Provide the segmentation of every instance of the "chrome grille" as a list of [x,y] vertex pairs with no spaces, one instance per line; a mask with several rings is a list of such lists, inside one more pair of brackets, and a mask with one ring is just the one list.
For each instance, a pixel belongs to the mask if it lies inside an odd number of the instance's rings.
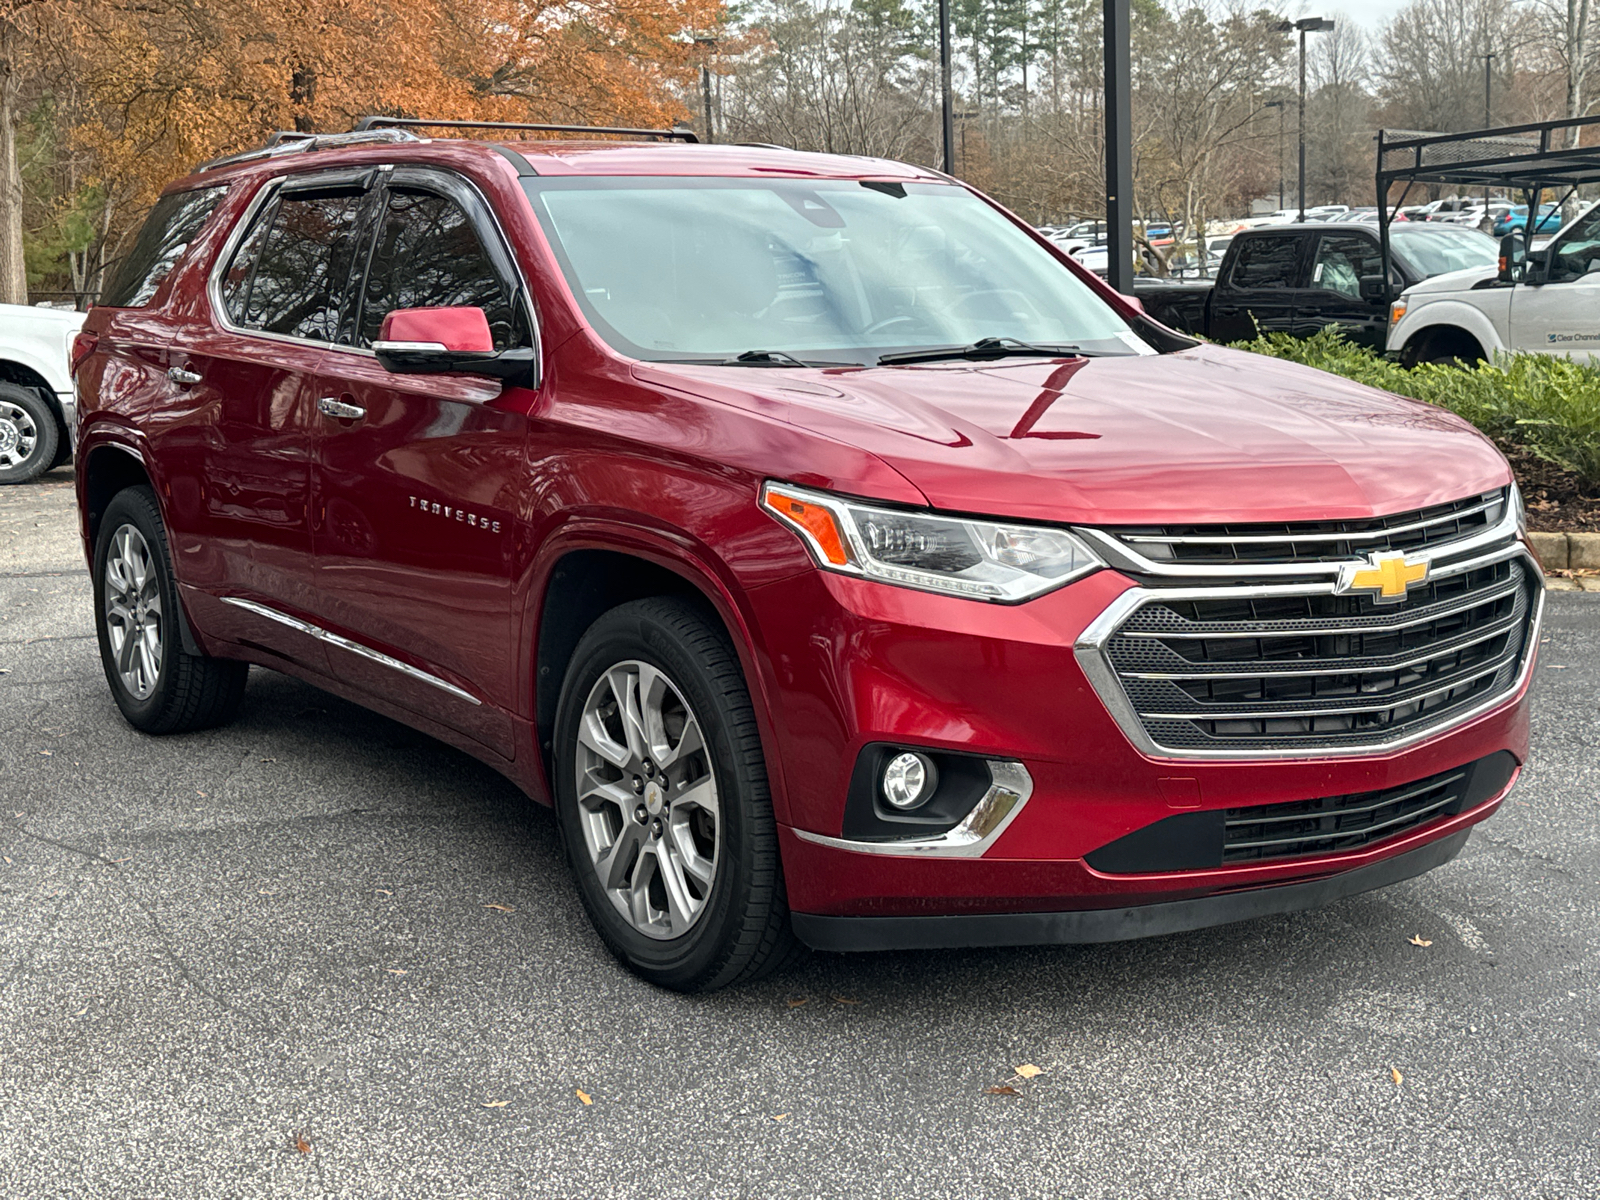
[[1126,549],[1157,565],[1248,566],[1254,564],[1316,563],[1345,561],[1378,552],[1436,550],[1490,529],[1503,519],[1509,499],[1507,488],[1423,509],[1375,518],[1276,524],[1174,525],[1119,528],[1104,533]]
[[1434,578],[1397,603],[1379,604],[1370,596],[1334,593],[1333,584],[1136,591],[1102,635],[1080,645],[1080,660],[1129,733],[1155,753],[1249,756],[1369,750],[1417,738],[1466,718],[1515,689],[1527,651],[1542,584],[1526,555],[1513,544],[1466,563],[1435,567]]

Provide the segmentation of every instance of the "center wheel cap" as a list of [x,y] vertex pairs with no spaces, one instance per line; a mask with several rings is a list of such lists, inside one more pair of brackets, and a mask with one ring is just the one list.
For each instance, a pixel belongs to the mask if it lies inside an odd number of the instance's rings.
[[645,803],[649,812],[652,816],[659,816],[667,804],[664,792],[659,784],[652,782],[646,786],[644,794]]

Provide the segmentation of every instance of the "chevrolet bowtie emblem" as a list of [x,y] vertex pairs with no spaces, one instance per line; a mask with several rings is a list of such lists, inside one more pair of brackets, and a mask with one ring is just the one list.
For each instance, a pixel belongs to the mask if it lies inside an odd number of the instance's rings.
[[1394,603],[1403,599],[1411,587],[1425,582],[1429,577],[1430,564],[1427,558],[1410,559],[1402,552],[1383,554],[1372,554],[1366,563],[1346,563],[1341,569],[1336,591],[1340,593],[1364,592],[1373,594],[1375,603]]

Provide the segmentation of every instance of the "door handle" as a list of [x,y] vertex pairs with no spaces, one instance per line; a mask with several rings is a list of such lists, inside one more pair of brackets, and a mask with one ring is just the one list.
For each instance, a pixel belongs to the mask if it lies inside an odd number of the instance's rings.
[[362,407],[342,401],[333,397],[323,397],[318,400],[318,409],[324,415],[332,418],[350,420],[360,419],[366,415],[366,409]]
[[168,369],[166,373],[167,377],[171,382],[186,386],[202,383],[202,375],[174,365]]

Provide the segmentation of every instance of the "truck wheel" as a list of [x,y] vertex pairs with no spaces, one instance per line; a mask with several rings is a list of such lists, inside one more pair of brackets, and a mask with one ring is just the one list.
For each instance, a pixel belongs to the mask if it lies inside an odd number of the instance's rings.
[[101,519],[94,560],[94,600],[97,632],[103,667],[114,699],[125,718],[136,728],[151,734],[179,733],[222,725],[234,719],[243,696],[248,670],[246,663],[187,653],[181,645],[179,603],[159,509],[152,489],[138,485],[115,494]]
[[60,440],[60,432],[54,414],[46,403],[32,390],[8,383],[0,383],[0,485],[32,482],[55,464]]
[[684,992],[705,991],[758,978],[786,962],[794,952],[766,774],[753,709],[736,655],[725,634],[696,607],[680,599],[654,598],[624,604],[601,617],[580,640],[564,680],[553,743],[557,816],[585,909],[608,947],[629,968],[653,984]]

